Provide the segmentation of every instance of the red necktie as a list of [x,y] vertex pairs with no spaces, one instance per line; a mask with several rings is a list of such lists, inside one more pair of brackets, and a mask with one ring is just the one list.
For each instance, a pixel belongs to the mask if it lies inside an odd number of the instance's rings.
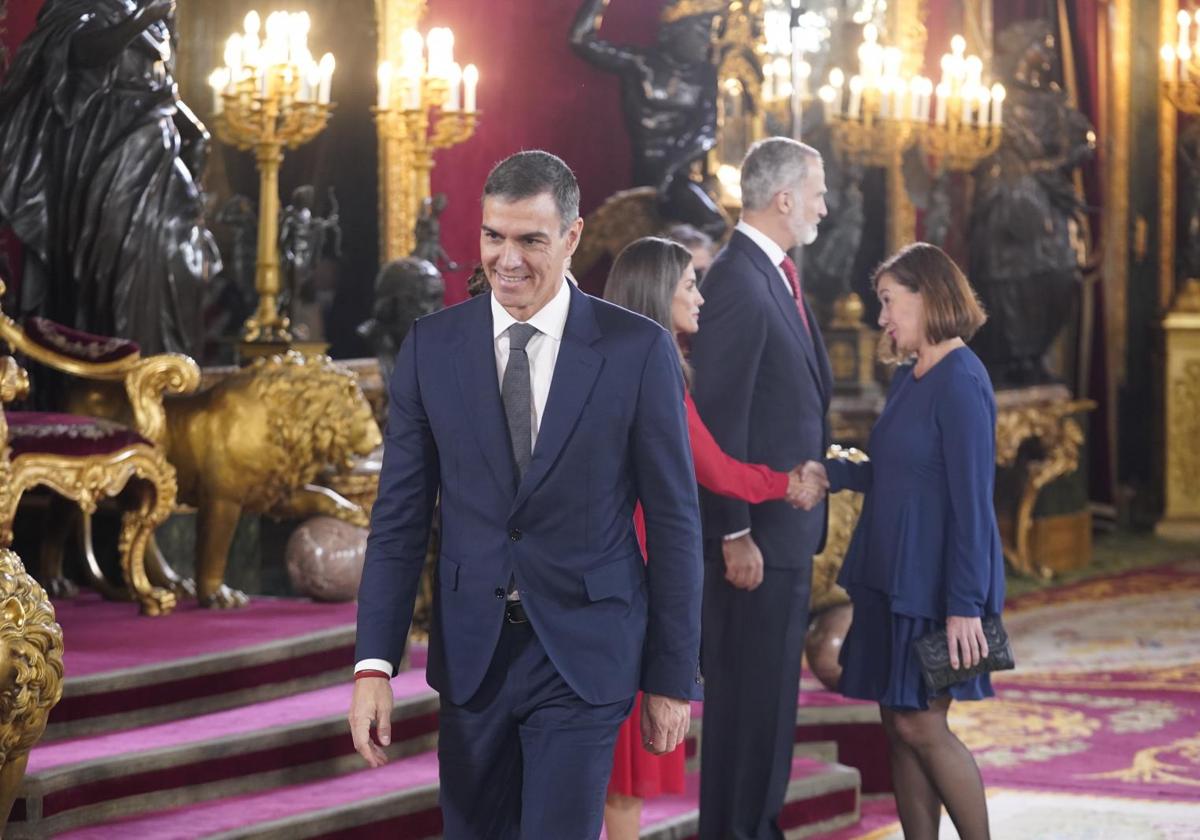
[[796,265],[790,257],[785,255],[780,265],[787,279],[792,291],[800,317],[807,333],[811,336],[811,329],[804,304]]

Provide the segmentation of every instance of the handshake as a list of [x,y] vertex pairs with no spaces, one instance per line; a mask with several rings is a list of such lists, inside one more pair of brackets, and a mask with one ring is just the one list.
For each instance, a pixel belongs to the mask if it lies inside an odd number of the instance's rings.
[[794,507],[809,511],[816,507],[826,496],[830,485],[826,471],[822,463],[814,460],[796,467],[787,474],[789,478],[786,501]]

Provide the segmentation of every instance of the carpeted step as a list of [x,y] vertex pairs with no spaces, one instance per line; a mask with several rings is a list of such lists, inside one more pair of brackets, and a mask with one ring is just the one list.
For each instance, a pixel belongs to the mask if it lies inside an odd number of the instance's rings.
[[888,750],[886,736],[881,725],[877,704],[846,698],[836,693],[802,684],[797,711],[795,739],[798,749],[832,743],[836,745],[836,761],[859,770],[863,794],[886,794],[892,791],[891,772],[887,758]]
[[84,592],[74,599],[55,602],[57,618],[64,630],[66,676],[62,701],[53,709],[43,741],[118,730],[205,713],[306,691],[344,681],[353,656],[356,604],[324,604],[300,599],[254,598],[246,608],[228,611],[199,609],[194,603],[182,603],[172,615],[150,619],[138,615],[128,604],[103,601],[97,594]]
[[[97,840],[114,837],[136,837],[140,840],[189,840],[195,838],[275,840],[375,840],[424,840],[441,836],[442,827],[437,802],[437,763],[435,754],[427,753],[390,763],[380,770],[366,770],[326,781],[296,785],[259,794],[243,795],[67,832],[59,836],[73,840]],[[858,774],[851,768],[802,759],[795,759],[782,821],[788,840],[810,836],[857,822],[859,813]],[[682,840],[695,836],[698,813],[698,777],[693,772],[682,795],[648,801],[643,817],[643,838]]]
[[[10,837],[41,837],[56,831],[126,815],[357,771],[364,765],[353,749],[346,722],[352,686],[346,683],[344,668],[342,685],[239,708],[125,732],[40,745],[32,751],[25,781],[9,821]],[[393,682],[396,704],[393,713],[393,757],[430,751],[436,743],[438,697],[425,683],[423,670],[401,673]]]

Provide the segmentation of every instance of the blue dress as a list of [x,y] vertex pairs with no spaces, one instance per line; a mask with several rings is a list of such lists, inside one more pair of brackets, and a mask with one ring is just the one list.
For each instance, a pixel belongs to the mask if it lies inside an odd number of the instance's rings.
[[[839,689],[847,696],[871,700],[896,709],[927,709],[929,698],[912,647],[912,640],[943,626],[947,616],[983,616],[1001,613],[1004,597],[1004,562],[993,504],[996,407],[990,380],[984,366],[968,347],[954,349],[918,379],[912,365],[899,366],[889,390],[886,403],[867,443],[871,461],[859,464],[833,458],[825,462],[833,492],[851,489],[865,494],[862,511],[838,579],[854,602],[854,620],[841,652],[843,672]],[[948,692],[954,699],[980,699],[994,694],[987,674],[952,686]]]

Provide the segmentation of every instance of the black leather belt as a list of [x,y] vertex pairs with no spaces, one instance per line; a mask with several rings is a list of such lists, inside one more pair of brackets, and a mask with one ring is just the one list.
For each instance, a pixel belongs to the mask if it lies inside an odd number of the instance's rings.
[[505,614],[505,622],[511,624],[527,624],[529,620],[525,609],[520,601],[508,601],[506,605]]

